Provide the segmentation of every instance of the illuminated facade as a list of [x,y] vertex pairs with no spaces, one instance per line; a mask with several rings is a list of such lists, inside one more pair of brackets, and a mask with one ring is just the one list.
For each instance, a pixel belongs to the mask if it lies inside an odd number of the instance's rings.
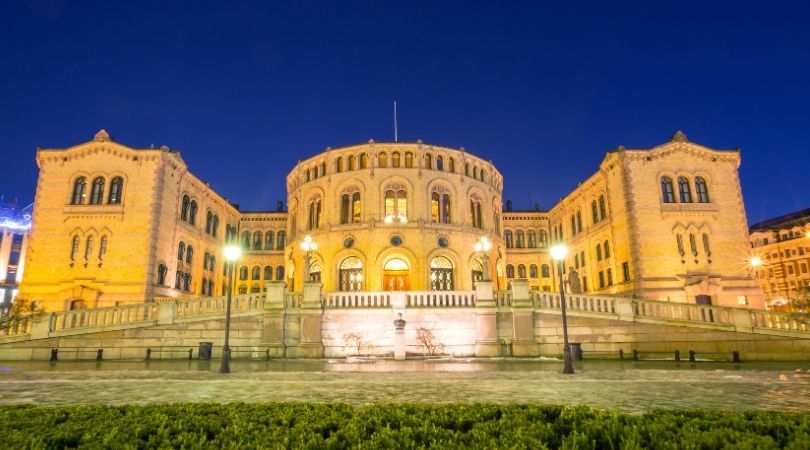
[[0,311],[5,312],[10,308],[12,300],[16,296],[19,284],[22,280],[31,224],[31,206],[21,209],[17,207],[16,202],[5,202],[0,199],[0,240]]
[[[268,281],[284,280],[288,290],[302,290],[305,255],[299,244],[308,235],[319,245],[310,255],[310,280],[322,282],[324,291],[471,291],[484,273],[492,274],[496,289],[506,289],[511,279],[526,278],[531,289],[555,290],[559,282],[547,251],[552,242],[565,240],[571,248],[565,280],[575,289],[602,294],[628,294],[677,302],[761,306],[761,292],[741,262],[748,256],[747,228],[737,172],[740,152],[714,150],[688,142],[682,133],[654,149],[609,151],[596,173],[550,210],[513,211],[502,202],[503,177],[493,164],[463,150],[421,143],[368,143],[328,150],[298,163],[286,177],[288,211],[241,212],[189,172],[179,153],[167,149],[134,149],[112,141],[104,130],[89,142],[65,149],[41,149],[37,155],[40,172],[35,209],[32,247],[21,295],[55,310],[148,301],[154,297],[219,296],[226,288],[220,248],[230,237],[246,250],[235,269],[234,292],[260,292]],[[475,244],[484,236],[491,244],[487,252],[475,251]]]
[[806,289],[810,284],[810,208],[752,225],[750,229],[750,239],[754,263],[752,267],[764,292],[768,305],[776,309],[787,310],[794,308],[795,300],[805,299]]

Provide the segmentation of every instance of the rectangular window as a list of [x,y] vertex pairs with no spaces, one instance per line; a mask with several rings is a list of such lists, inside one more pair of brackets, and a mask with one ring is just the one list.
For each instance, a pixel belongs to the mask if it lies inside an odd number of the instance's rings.
[[605,272],[601,271],[599,273],[599,288],[604,288],[605,286],[604,273]]
[[805,274],[808,273],[808,267],[806,263],[801,263],[801,273]]
[[798,254],[801,256],[803,256],[805,253],[804,247],[799,247],[798,250]]
[[607,280],[608,286],[612,286],[613,285],[612,268],[611,270],[610,268],[606,270],[607,276]]
[[630,278],[629,263],[626,261],[622,263],[623,281],[626,282],[630,280]]
[[793,275],[794,273],[794,267],[792,265],[788,265],[787,268],[788,273],[789,275]]

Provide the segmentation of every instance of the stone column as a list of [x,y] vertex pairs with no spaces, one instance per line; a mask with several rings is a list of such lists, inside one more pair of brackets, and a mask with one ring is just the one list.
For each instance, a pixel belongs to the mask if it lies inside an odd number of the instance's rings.
[[512,352],[514,356],[537,356],[539,353],[537,344],[534,333],[534,314],[530,295],[528,279],[514,279],[512,282],[512,302],[513,338]]
[[282,358],[286,356],[286,346],[284,341],[286,333],[285,326],[285,285],[284,281],[266,281],[266,301],[264,307],[262,344],[270,350],[270,356],[276,358]]
[[297,356],[301,358],[322,358],[324,354],[322,335],[322,329],[323,311],[321,303],[321,297],[322,283],[318,282],[304,281],[302,306],[300,312],[300,340],[298,348]]
[[500,348],[497,337],[497,306],[494,298],[492,281],[479,281],[475,283],[476,297],[475,311],[476,319],[476,332],[475,357],[493,357],[500,356]]

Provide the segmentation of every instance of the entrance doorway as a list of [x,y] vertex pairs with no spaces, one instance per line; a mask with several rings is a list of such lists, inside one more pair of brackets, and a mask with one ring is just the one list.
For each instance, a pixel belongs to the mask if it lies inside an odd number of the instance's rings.
[[[696,299],[696,304],[701,305],[708,305],[708,306],[712,305],[712,301],[711,296],[707,295],[698,295],[694,298]],[[701,308],[700,311],[701,316],[701,320],[711,322],[713,322],[713,310],[706,308],[707,309]]]
[[383,289],[393,291],[405,291],[410,289],[409,274],[409,267],[407,262],[400,258],[392,258],[385,263],[383,277]]

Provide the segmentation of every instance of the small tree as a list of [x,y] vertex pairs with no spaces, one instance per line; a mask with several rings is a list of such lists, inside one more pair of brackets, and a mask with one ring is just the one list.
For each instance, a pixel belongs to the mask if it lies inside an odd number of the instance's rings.
[[431,356],[444,353],[446,347],[444,343],[442,343],[434,333],[432,328],[428,328],[423,326],[417,329],[417,338],[421,345],[425,350],[427,354]]
[[354,349],[355,355],[368,354],[372,353],[375,349],[375,347],[373,343],[365,339],[361,333],[356,331],[352,332],[348,332],[343,335],[343,339],[345,343],[344,348]]
[[37,302],[33,302],[19,298],[14,300],[10,308],[4,308],[0,313],[0,334],[4,334],[14,322],[22,317],[37,315],[42,313],[41,305]]

